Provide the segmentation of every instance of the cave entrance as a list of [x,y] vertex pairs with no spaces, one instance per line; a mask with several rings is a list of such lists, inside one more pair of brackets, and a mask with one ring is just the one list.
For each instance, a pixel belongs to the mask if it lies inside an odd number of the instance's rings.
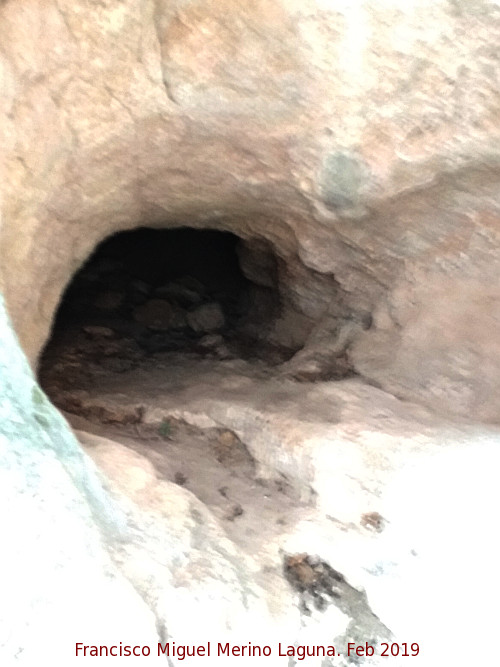
[[266,338],[281,310],[278,288],[278,260],[269,245],[261,241],[246,242],[230,232],[186,228],[164,229],[141,228],[116,234],[103,241],[75,276],[64,294],[55,319],[51,338],[41,359],[40,380],[48,394],[54,396],[51,386],[85,387],[97,373],[122,373],[163,355],[182,354],[197,358],[257,360],[272,366],[287,360],[296,351],[269,344]]
[[[260,430],[252,425],[248,434],[246,411],[288,405],[278,367],[296,351],[271,342],[273,329],[284,309],[278,287],[280,261],[269,244],[256,239],[244,240],[229,232],[183,228],[164,230],[142,228],[114,235],[99,245],[68,286],[55,317],[52,334],[40,360],[39,377],[43,389],[70,422],[78,439],[91,456],[100,450],[106,458],[115,456],[113,467],[120,469],[133,459],[131,478],[147,459],[160,479],[186,488],[210,508],[214,515],[228,526],[234,540],[251,553],[256,541],[273,542],[282,529],[287,511],[300,495],[288,482],[287,474],[259,465],[255,447],[249,440]],[[295,401],[298,390],[290,380],[291,390]],[[142,458],[131,459],[130,449]]]

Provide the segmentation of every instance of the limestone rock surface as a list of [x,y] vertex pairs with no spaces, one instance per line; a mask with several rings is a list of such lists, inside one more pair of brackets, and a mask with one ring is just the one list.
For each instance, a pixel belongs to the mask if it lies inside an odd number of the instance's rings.
[[[316,640],[329,622],[342,633],[347,621],[337,608],[323,625],[305,622],[294,603],[281,616],[246,578],[253,569],[224,539],[219,526],[185,490],[162,485],[143,462],[126,455],[117,444],[93,448],[100,465],[115,469],[121,456],[128,466],[103,482],[63,421],[39,390],[21,351],[35,370],[65,288],[101,242],[115,232],[141,227],[213,229],[238,235],[241,270],[254,282],[254,312],[268,309],[269,286],[276,287],[280,309],[271,325],[254,336],[298,352],[277,380],[254,384],[237,372],[215,394],[209,381],[175,391],[169,412],[196,424],[232,430],[248,447],[264,475],[279,474],[292,478],[322,513],[291,528],[286,553],[314,551],[320,562],[345,571],[348,584],[367,595],[371,608],[402,641],[422,638],[432,649],[417,658],[426,667],[492,662],[491,648],[463,639],[497,636],[496,617],[487,600],[498,598],[496,525],[500,386],[500,108],[499,80],[500,6],[498,0],[338,0],[141,0],[4,0],[0,5],[0,426],[2,549],[0,631],[6,663],[65,662],[69,645],[56,642],[83,632],[105,642],[126,635],[139,643],[154,643],[166,628],[183,636],[190,613],[210,614],[209,601],[217,597],[219,614],[210,628],[243,627],[248,618],[269,628],[283,627],[294,641]],[[165,404],[143,411],[143,401],[130,398],[134,422],[165,416]],[[387,518],[387,531],[360,535],[359,517]],[[124,297],[117,284],[100,304],[116,309]],[[137,307],[152,295],[147,284],[136,289]],[[193,612],[183,583],[190,584],[201,611]],[[333,387],[329,379],[345,372],[352,377]],[[146,582],[143,557],[155,576]],[[327,382],[297,384],[289,378]],[[118,420],[131,406],[119,404]]]
[[92,635],[98,643],[119,642],[125,635],[135,644],[154,644],[158,638],[154,614],[110,558],[103,536],[120,541],[127,532],[125,516],[104,491],[96,469],[83,453],[64,420],[50,404],[35,382],[8,322],[0,300],[0,493],[2,542],[0,584],[2,591],[0,602],[0,651],[3,663],[31,665],[39,661],[63,664],[75,657],[75,644]]
[[[391,391],[461,415],[477,410],[480,417],[493,421],[500,393],[495,312],[498,304],[499,157],[500,149],[496,48],[500,35],[500,11],[496,1],[450,2],[332,3],[320,0],[243,3],[152,0],[90,3],[65,0],[22,3],[10,1],[0,6],[1,67],[2,222],[1,279],[7,305],[27,355],[35,364],[64,287],[98,242],[114,232],[143,225],[207,227],[235,232],[250,247],[270,247],[278,258],[277,272],[284,310],[282,322],[270,335],[278,342],[288,337],[299,316],[308,318],[293,341],[299,348],[322,317],[341,301],[355,321],[363,311],[373,314],[373,326],[350,344],[354,369]],[[262,259],[242,264],[262,267],[261,282],[270,281]]]

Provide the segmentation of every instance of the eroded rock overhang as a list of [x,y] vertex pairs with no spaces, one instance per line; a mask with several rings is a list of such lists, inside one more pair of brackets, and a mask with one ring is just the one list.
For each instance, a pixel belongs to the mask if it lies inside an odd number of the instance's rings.
[[299,308],[318,321],[327,312],[332,283],[317,276],[334,276],[350,319],[372,317],[371,328],[358,327],[348,341],[356,370],[392,393],[420,400],[447,411],[495,421],[498,384],[498,128],[494,121],[497,96],[494,51],[499,29],[496,4],[457,6],[442,1],[426,7],[424,24],[419,6],[335,6],[313,2],[264,4],[128,2],[85,8],[77,3],[6,3],[2,3],[2,143],[3,147],[2,284],[10,314],[29,358],[35,364],[65,286],[99,242],[116,231],[147,225],[221,229],[271,243],[289,268],[290,281],[311,286],[302,293],[290,286]]
[[[499,235],[497,46],[500,28],[497,2],[330,3],[326,1],[259,3],[139,2],[7,2],[0,6],[2,193],[0,237],[0,284],[21,345],[34,367],[66,285],[99,243],[113,233],[142,226],[208,228],[229,231],[244,240],[270,243],[286,269],[281,287],[314,324],[305,346],[315,354],[341,339],[338,320],[356,324],[345,338],[356,371],[391,394],[422,401],[435,410],[496,422],[500,375],[498,259]],[[496,434],[477,429],[460,436],[457,430],[432,435],[432,447],[446,445],[438,466],[425,455],[419,474],[400,478],[401,494],[385,500],[393,522],[383,553],[403,564],[405,586],[390,590],[372,562],[370,599],[392,629],[413,630],[419,620],[431,641],[443,620],[430,613],[427,589],[447,600],[448,636],[485,634],[481,620],[474,623],[453,604],[456,583],[472,563],[482,563],[475,585],[467,589],[470,610],[484,607],[481,591],[492,589],[496,545],[482,546],[495,517]],[[6,445],[13,440],[29,452],[37,439],[52,462],[39,420],[36,431],[19,436],[15,429],[36,409],[36,394],[23,403],[23,386],[32,391],[32,376],[25,384],[12,367],[19,357],[7,357],[2,381],[13,394],[1,425]],[[375,412],[376,429],[359,439],[363,452],[369,439],[377,451],[386,449],[387,430],[380,427],[388,412]],[[233,582],[243,576],[226,561],[228,601],[247,593]],[[88,506],[79,498],[80,520],[63,508],[67,525],[89,525]],[[443,645],[444,630],[433,647],[446,664],[456,643]],[[182,506],[207,516],[193,498],[178,492]],[[136,598],[138,615],[151,630],[151,617]],[[67,440],[71,460],[80,461],[75,440]],[[352,451],[350,419],[343,444]],[[415,446],[429,443],[417,427]],[[410,550],[421,545],[424,567]],[[70,485],[66,502],[74,508],[74,488]],[[470,550],[464,553],[464,516]],[[42,456],[32,468],[47,471]],[[414,505],[425,488],[427,503]],[[9,333],[5,351],[16,348]],[[350,564],[351,549],[346,548],[343,561]],[[443,550],[443,525],[450,531]],[[145,555],[137,549],[128,564]],[[199,598],[208,599],[202,580]],[[349,418],[353,394],[345,401]],[[180,628],[188,616],[177,614]],[[28,540],[26,554],[37,546]],[[434,470],[429,493],[429,466]],[[458,463],[452,452],[459,443]],[[403,441],[392,441],[398,452]],[[231,618],[230,603],[223,610]]]

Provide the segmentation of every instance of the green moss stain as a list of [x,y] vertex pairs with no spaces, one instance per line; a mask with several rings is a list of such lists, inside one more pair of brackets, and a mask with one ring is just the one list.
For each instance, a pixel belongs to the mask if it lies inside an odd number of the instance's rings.
[[370,172],[368,167],[362,159],[352,154],[340,152],[335,152],[328,155],[324,162],[320,178],[320,187],[322,200],[327,207],[336,211],[350,210],[359,208],[363,200],[363,194],[370,182]]
[[50,403],[40,388],[36,384],[32,388],[31,395],[33,406],[33,412],[35,420],[42,427],[47,430],[53,426],[53,422]]
[[35,385],[32,389],[32,400],[35,408],[39,408],[47,405],[47,400],[45,396],[39,387]]

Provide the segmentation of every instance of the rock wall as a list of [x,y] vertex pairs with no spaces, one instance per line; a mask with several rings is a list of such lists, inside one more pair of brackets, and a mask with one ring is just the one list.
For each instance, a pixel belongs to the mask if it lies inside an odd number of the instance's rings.
[[[187,493],[166,488],[132,457],[144,486],[131,490],[132,499],[116,501],[129,479],[120,469],[112,485],[113,501],[67,428],[38,389],[20,349],[35,368],[65,286],[101,240],[118,231],[142,226],[207,228],[232,231],[243,240],[240,263],[248,273],[266,271],[261,248],[272,248],[285,311],[271,338],[282,342],[294,327],[305,347],[284,371],[305,380],[331,373],[336,359],[346,357],[361,378],[395,396],[425,403],[436,411],[497,423],[500,394],[500,111],[498,54],[500,6],[497,0],[337,0],[256,0],[244,3],[233,0],[4,0],[0,5],[0,286],[18,341],[0,309],[0,433],[3,509],[14,503],[12,514],[3,513],[2,625],[5,655],[31,663],[41,655],[65,661],[71,647],[61,644],[55,656],[54,632],[73,639],[77,630],[109,644],[111,636],[152,644],[168,630],[181,640],[192,622],[191,599],[197,600],[203,613],[235,633],[250,622],[270,632],[284,629],[292,639],[308,637],[296,608],[270,612],[247,563],[241,562],[201,504]],[[485,610],[484,590],[497,597],[495,542],[481,546],[495,521],[498,432],[467,432],[457,464],[454,451],[461,430],[420,435],[420,421],[410,433],[425,455],[413,489],[402,476],[392,501],[376,486],[381,510],[394,518],[384,543],[360,541],[354,566],[349,547],[340,559],[357,574],[377,613],[405,641],[416,627],[433,645],[435,664],[460,664],[463,637],[493,634],[492,614],[483,628],[477,609]],[[387,411],[371,398],[373,389],[352,418],[348,408],[338,439],[329,444],[321,434],[315,466],[319,487],[334,506],[347,498],[340,483],[332,487],[332,446],[338,447],[338,480],[349,480],[349,461],[366,456],[368,441],[378,455],[363,468],[362,485],[374,470],[397,475],[386,463]],[[116,469],[113,446],[97,442],[92,451],[102,468]],[[479,580],[466,583],[466,613],[454,602],[455,583],[479,568]],[[435,637],[443,617],[449,621],[447,646]],[[398,453],[408,440],[404,422],[393,441]],[[414,504],[427,488],[429,468],[433,470],[430,502]],[[442,480],[452,476],[447,503],[441,504]],[[374,424],[368,429],[360,416],[372,407]],[[437,548],[444,527],[451,532],[444,551]],[[327,531],[323,548],[336,549]],[[132,505],[140,495],[145,515]],[[468,537],[476,548],[462,553]],[[438,465],[434,453],[447,444]],[[340,633],[345,619],[335,618]]]
[[[248,642],[248,626],[264,644],[283,633],[294,637],[301,633],[299,617],[288,596],[288,608],[271,613],[262,590],[254,582],[254,569],[235,548],[206,507],[191,492],[159,479],[149,461],[116,442],[81,433],[90,455],[85,455],[67,424],[38,387],[0,300],[0,485],[2,545],[0,620],[0,653],[5,664],[33,664],[40,660],[54,664],[75,664],[85,658],[76,654],[76,644],[148,646],[152,657],[138,657],[145,664],[154,661],[164,664],[166,659],[156,654],[158,642],[192,643],[196,628],[196,644],[217,639],[237,643]],[[90,457],[99,465],[99,474]],[[215,656],[208,664],[218,664]]]
[[104,640],[108,637],[118,638],[123,629],[140,642],[156,640],[155,618],[140,596],[113,564],[101,536],[106,533],[109,540],[123,539],[127,531],[127,518],[105,493],[95,469],[85,457],[62,417],[53,408],[36,384],[6,317],[3,301],[0,301],[0,344],[1,402],[0,451],[2,550],[0,621],[1,632],[0,651],[7,664],[17,660],[31,665],[42,657],[58,664],[74,654],[73,638],[80,633],[90,633]]
[[[84,2],[11,0],[0,7],[2,187],[1,269],[3,292],[22,345],[33,363],[47,337],[55,309],[67,282],[99,241],[116,231],[141,225],[206,227],[231,230],[244,239],[268,240],[288,267],[282,286],[300,312],[312,312],[316,322],[333,310],[325,305],[335,283],[354,321],[365,311],[374,314],[372,328],[358,327],[349,340],[357,370],[386,389],[462,414],[477,410],[481,418],[494,420],[499,392],[498,311],[499,128],[497,45],[500,31],[500,10],[496,2],[331,3],[323,1],[237,3],[233,2]],[[302,284],[311,284],[302,294],[293,283],[298,268]]]

